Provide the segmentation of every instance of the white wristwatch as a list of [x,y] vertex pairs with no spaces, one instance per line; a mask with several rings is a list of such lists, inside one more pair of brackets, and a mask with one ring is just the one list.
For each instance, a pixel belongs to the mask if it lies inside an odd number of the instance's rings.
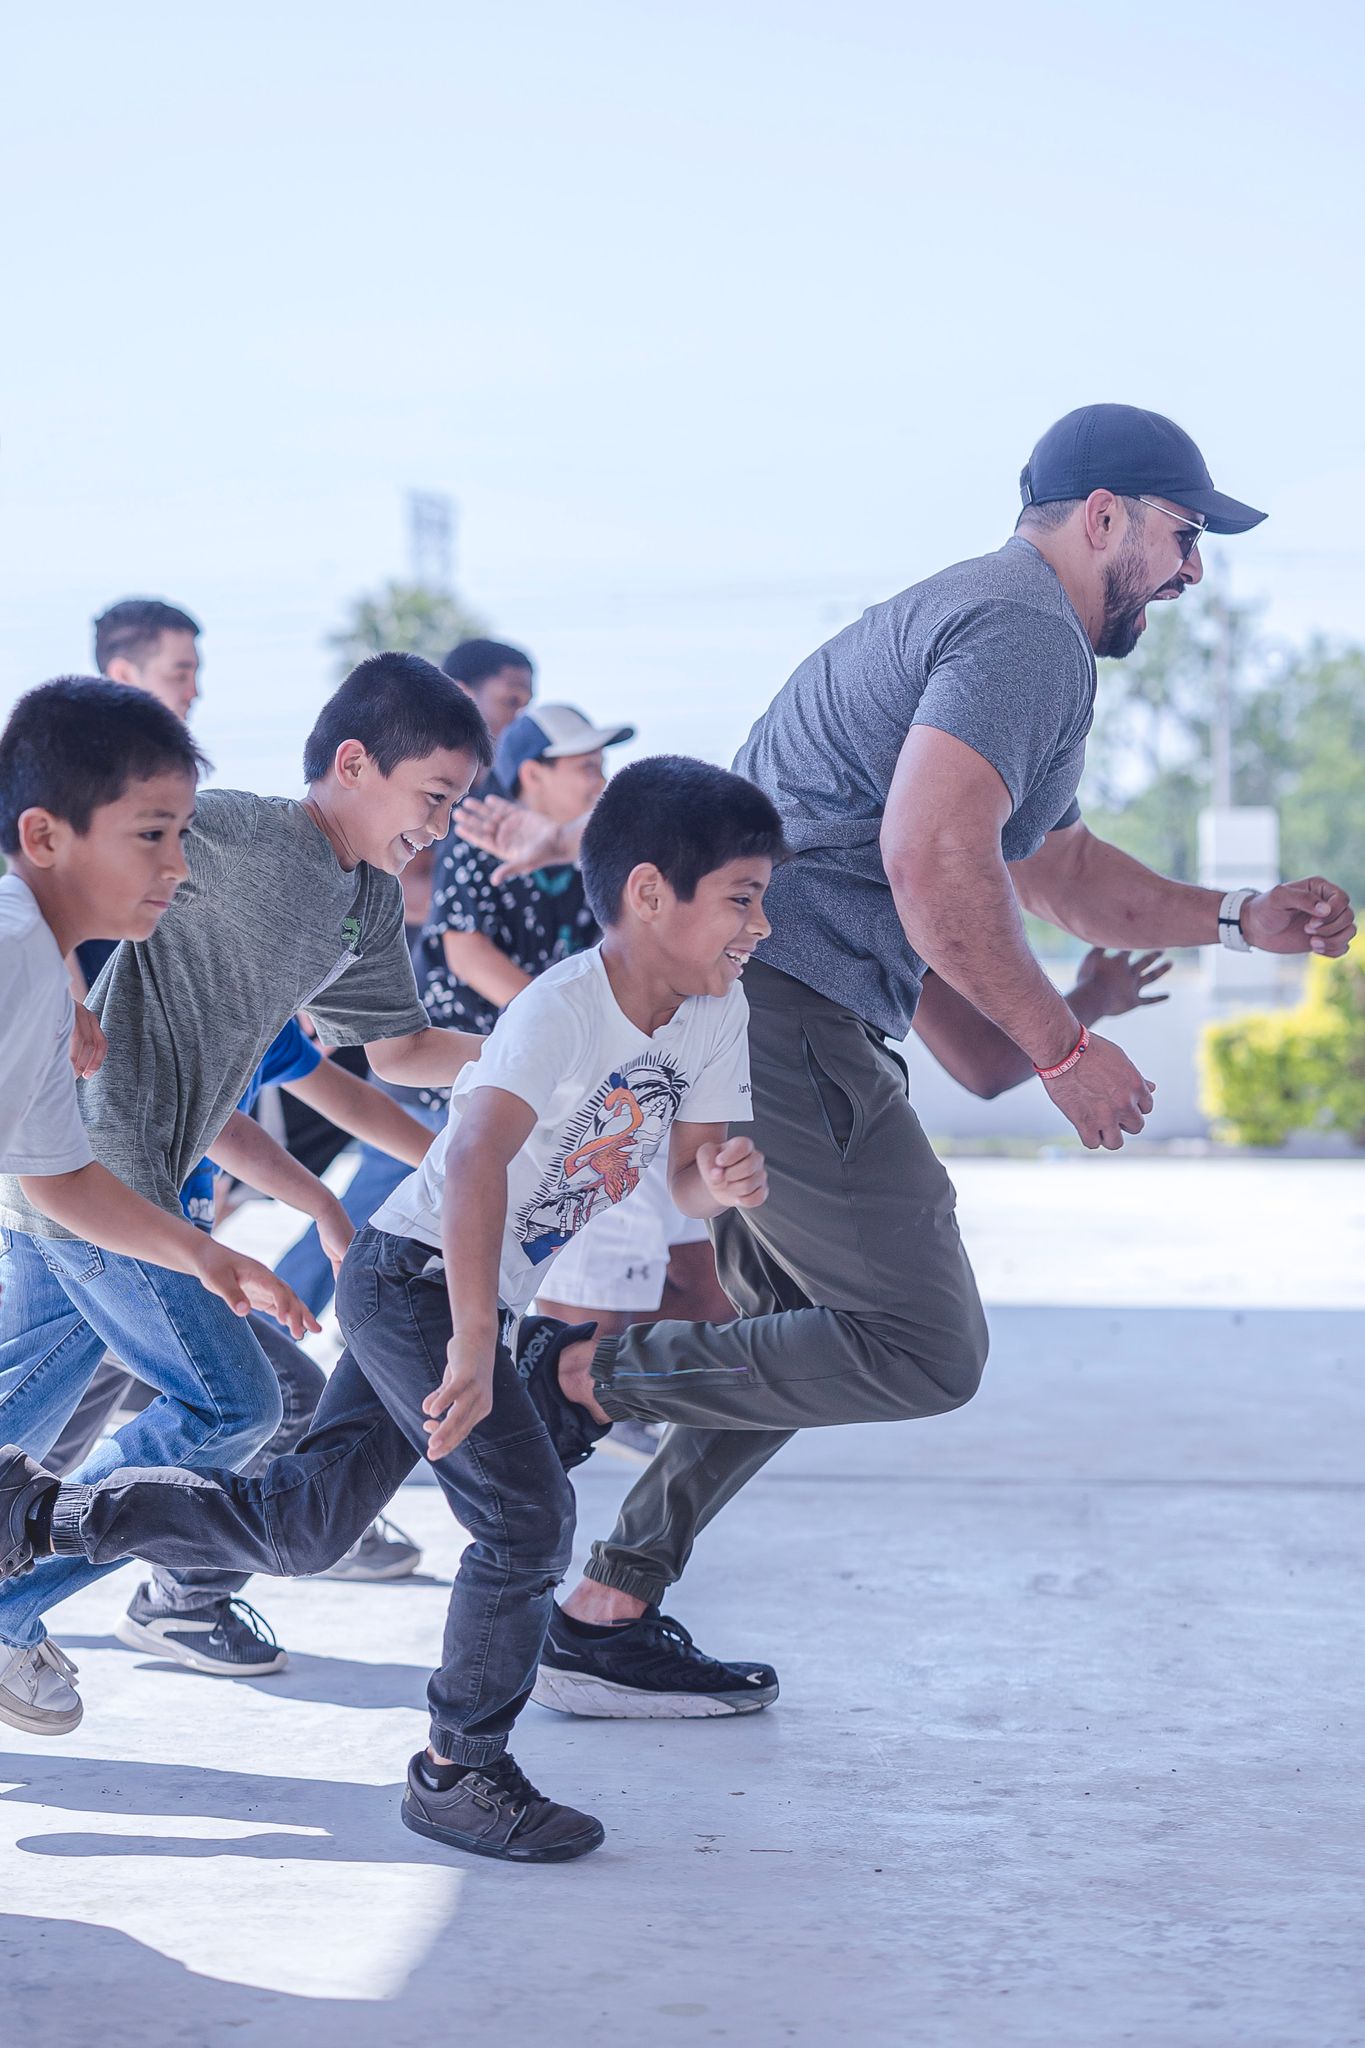
[[1234,952],[1247,953],[1253,949],[1242,928],[1241,919],[1246,903],[1258,893],[1254,888],[1241,888],[1229,892],[1223,897],[1218,914],[1218,934],[1221,945]]

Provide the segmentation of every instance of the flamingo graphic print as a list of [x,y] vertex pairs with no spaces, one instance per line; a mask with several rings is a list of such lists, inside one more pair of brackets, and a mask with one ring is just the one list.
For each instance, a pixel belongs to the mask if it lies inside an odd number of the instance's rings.
[[555,1158],[514,1220],[515,1234],[528,1260],[537,1266],[561,1249],[598,1209],[624,1200],[634,1189],[666,1136],[689,1087],[689,1080],[666,1054],[654,1050],[627,1061],[606,1077],[567,1126]]

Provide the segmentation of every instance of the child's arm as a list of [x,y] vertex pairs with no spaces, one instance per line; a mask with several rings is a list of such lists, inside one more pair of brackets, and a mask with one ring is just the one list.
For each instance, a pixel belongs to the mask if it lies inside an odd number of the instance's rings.
[[479,932],[444,930],[441,935],[443,952],[448,965],[457,979],[500,1008],[504,1007],[531,982],[531,977],[485,934]]
[[382,1080],[396,1085],[448,1087],[471,1060],[478,1058],[485,1041],[479,1035],[428,1025],[423,1029],[366,1043],[365,1050],[372,1070]]
[[324,1060],[307,1075],[281,1083],[288,1092],[341,1129],[410,1166],[418,1165],[432,1142],[434,1132],[378,1088],[330,1060]]
[[314,1218],[324,1252],[337,1272],[355,1231],[341,1203],[315,1175],[294,1158],[255,1120],[235,1109],[212,1145],[211,1161],[251,1187]]
[[480,799],[468,799],[453,812],[452,822],[455,833],[468,843],[499,856],[501,864],[489,878],[495,885],[510,877],[529,873],[540,867],[576,862],[589,812],[561,826],[522,805],[493,795]]
[[442,1384],[423,1402],[431,1461],[437,1461],[458,1446],[491,1409],[493,1376],[499,1330],[498,1275],[507,1204],[507,1167],[535,1126],[535,1111],[517,1096],[497,1087],[476,1090],[451,1138],[445,1161],[441,1237],[453,1326]]
[[28,1202],[77,1237],[117,1254],[195,1276],[240,1316],[259,1308],[286,1326],[296,1338],[321,1327],[288,1286],[258,1262],[215,1242],[208,1234],[168,1214],[127,1187],[98,1162],[62,1174],[20,1177],[21,1187]]
[[669,1160],[670,1192],[677,1207],[687,1216],[705,1220],[730,1207],[755,1208],[767,1200],[766,1161],[747,1136],[727,1137],[725,1124],[690,1123],[679,1120],[672,1126]]
[[[926,974],[913,1028],[939,1063],[961,1085],[978,1096],[992,1098],[1033,1077],[1033,1064],[1014,1041],[941,977],[931,971]],[[1132,959],[1126,951],[1107,955],[1102,948],[1093,948],[1082,961],[1076,985],[1065,999],[1080,1023],[1091,1026],[1103,1018],[1166,1000],[1166,995],[1146,996],[1143,991],[1170,970],[1157,951]]]

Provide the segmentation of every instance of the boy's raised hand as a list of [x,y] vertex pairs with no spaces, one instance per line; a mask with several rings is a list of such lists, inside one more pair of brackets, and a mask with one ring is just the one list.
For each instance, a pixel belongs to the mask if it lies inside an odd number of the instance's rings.
[[199,1232],[204,1241],[194,1268],[205,1287],[223,1299],[236,1315],[245,1316],[254,1309],[265,1312],[289,1330],[296,1340],[321,1326],[288,1285],[259,1262]]
[[696,1154],[696,1163],[705,1187],[714,1200],[723,1207],[756,1208],[767,1200],[768,1188],[765,1159],[749,1137],[731,1137],[721,1144],[709,1143],[700,1146]]
[[460,1445],[473,1428],[491,1412],[495,1346],[488,1343],[477,1343],[453,1334],[448,1344],[446,1371],[438,1388],[423,1400],[423,1411],[430,1419],[423,1425],[429,1437],[427,1459],[436,1462]]

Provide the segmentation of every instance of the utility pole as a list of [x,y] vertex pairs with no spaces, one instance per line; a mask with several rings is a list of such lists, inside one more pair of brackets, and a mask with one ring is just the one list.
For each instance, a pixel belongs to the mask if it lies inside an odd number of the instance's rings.
[[455,506],[453,499],[445,494],[411,489],[407,493],[411,582],[417,587],[449,594],[453,590],[454,562]]

